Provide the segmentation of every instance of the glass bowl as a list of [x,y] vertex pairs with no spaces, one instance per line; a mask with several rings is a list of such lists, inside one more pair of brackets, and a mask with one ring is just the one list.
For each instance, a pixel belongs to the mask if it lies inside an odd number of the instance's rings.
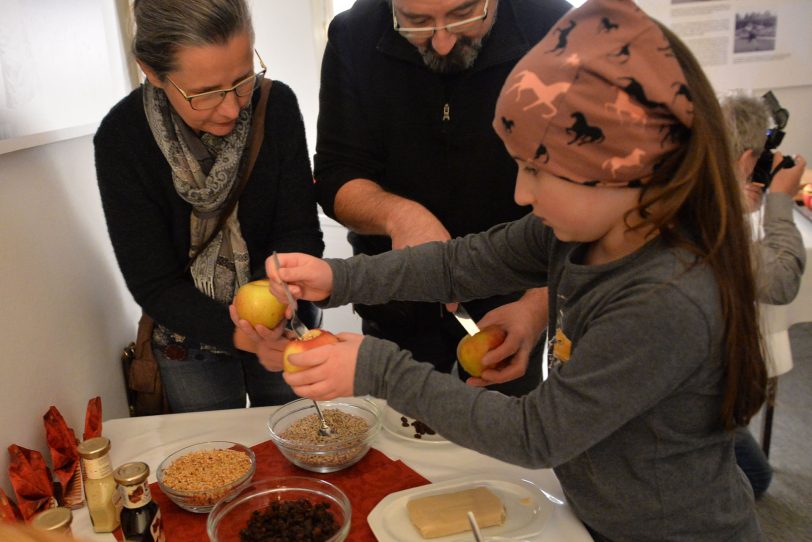
[[[283,405],[271,415],[268,422],[271,438],[282,454],[295,465],[310,471],[322,473],[333,472],[349,467],[362,459],[369,449],[371,442],[380,431],[382,415],[380,410],[371,400],[360,398],[339,398],[328,401],[320,401],[318,405],[335,434],[329,437],[323,437],[318,434],[318,419],[313,401],[309,399],[299,399]],[[366,423],[356,424],[358,418]],[[353,416],[348,421],[347,415]]]
[[321,503],[329,504],[328,511],[334,518],[340,529],[326,542],[341,542],[347,537],[351,522],[351,507],[347,496],[338,488],[332,484],[322,480],[304,477],[280,477],[256,481],[245,487],[231,499],[222,501],[215,506],[207,519],[207,532],[211,542],[240,542],[240,532],[247,527],[250,518],[255,511],[259,513],[268,509],[276,502],[305,499],[314,505]]
[[[234,495],[251,481],[256,469],[256,460],[254,452],[249,448],[241,444],[228,441],[210,441],[187,446],[171,454],[159,465],[156,475],[159,487],[175,504],[188,511],[199,513],[209,513],[216,503]],[[243,453],[250,459],[250,465],[247,471],[241,472],[242,465],[229,460],[229,456],[218,452],[229,450]],[[170,470],[167,478],[167,470],[186,456],[190,456]],[[236,468],[240,474],[233,474]],[[173,474],[172,470],[180,471]]]

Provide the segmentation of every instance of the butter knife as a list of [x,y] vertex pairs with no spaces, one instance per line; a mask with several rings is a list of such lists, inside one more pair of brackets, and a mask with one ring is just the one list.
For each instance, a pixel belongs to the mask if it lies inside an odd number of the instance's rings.
[[[309,330],[305,324],[300,320],[297,314],[298,305],[296,300],[293,296],[286,282],[285,282],[280,279],[279,282],[284,289],[288,304],[291,307],[292,315],[290,320],[291,328],[300,340]],[[274,250],[272,257],[277,273],[279,272],[280,264],[277,253]]]
[[457,320],[462,326],[469,335],[473,335],[479,332],[480,330],[477,325],[466,310],[464,308],[462,304],[458,304],[457,310],[452,313]]

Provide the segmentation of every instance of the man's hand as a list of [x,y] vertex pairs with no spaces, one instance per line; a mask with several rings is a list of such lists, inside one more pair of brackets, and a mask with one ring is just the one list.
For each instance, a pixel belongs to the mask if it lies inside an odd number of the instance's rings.
[[339,397],[353,396],[354,387],[354,379],[359,348],[364,336],[353,333],[341,333],[337,335],[339,342],[315,348],[299,353],[290,355],[288,361],[293,365],[300,366],[302,370],[292,373],[286,372],[283,377],[297,395],[316,400],[327,400]]
[[[801,180],[806,167],[806,160],[801,156],[797,154],[794,158],[795,162],[794,166],[790,168],[784,168],[778,171],[774,176],[769,189],[769,193],[785,193],[791,197],[795,196],[800,188]],[[778,152],[775,152],[774,158],[773,167],[777,166],[784,157]]]
[[354,232],[367,235],[388,235],[392,240],[392,249],[398,249],[433,241],[446,241],[450,239],[450,234],[440,221],[425,207],[417,202],[389,192],[372,180],[359,178],[347,182],[339,189],[335,199],[335,214],[339,221]]
[[504,342],[500,346],[489,352],[483,357],[483,365],[487,367],[480,378],[472,377],[466,382],[470,385],[480,387],[514,380],[524,375],[527,369],[530,353],[546,329],[548,318],[548,296],[547,287],[529,290],[517,301],[496,308],[487,313],[478,324],[480,328],[490,325],[497,325],[506,331],[507,335]]
[[392,249],[399,249],[419,245],[427,242],[438,241],[444,242],[450,240],[450,235],[446,228],[433,214],[420,204],[404,199],[404,204],[400,206],[389,215],[387,222],[386,231],[392,241]]

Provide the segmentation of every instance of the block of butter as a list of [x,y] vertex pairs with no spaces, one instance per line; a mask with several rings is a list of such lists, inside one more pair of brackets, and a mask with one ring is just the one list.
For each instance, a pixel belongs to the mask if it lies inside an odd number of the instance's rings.
[[467,515],[467,511],[472,511],[480,528],[500,525],[504,522],[506,514],[504,505],[497,495],[484,486],[456,492],[440,494],[410,500],[407,504],[409,518],[423,538],[434,538],[471,530]]

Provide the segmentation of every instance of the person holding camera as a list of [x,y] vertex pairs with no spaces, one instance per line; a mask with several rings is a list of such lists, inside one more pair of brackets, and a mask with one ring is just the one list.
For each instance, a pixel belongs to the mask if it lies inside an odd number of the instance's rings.
[[[801,235],[793,220],[794,195],[798,192],[806,163],[803,157],[797,156],[790,160],[770,148],[776,139],[774,130],[769,130],[771,114],[769,104],[763,100],[741,94],[732,94],[721,99],[722,110],[726,121],[735,163],[735,171],[743,191],[746,209],[751,214],[761,210],[762,235],[755,239],[754,264],[758,302],[779,305],[790,303],[797,295],[805,266],[806,253]],[[772,470],[764,452],[746,427],[736,429],[735,448],[737,463],[746,475],[757,498],[767,490],[772,478]],[[756,167],[762,155],[768,167]]]

